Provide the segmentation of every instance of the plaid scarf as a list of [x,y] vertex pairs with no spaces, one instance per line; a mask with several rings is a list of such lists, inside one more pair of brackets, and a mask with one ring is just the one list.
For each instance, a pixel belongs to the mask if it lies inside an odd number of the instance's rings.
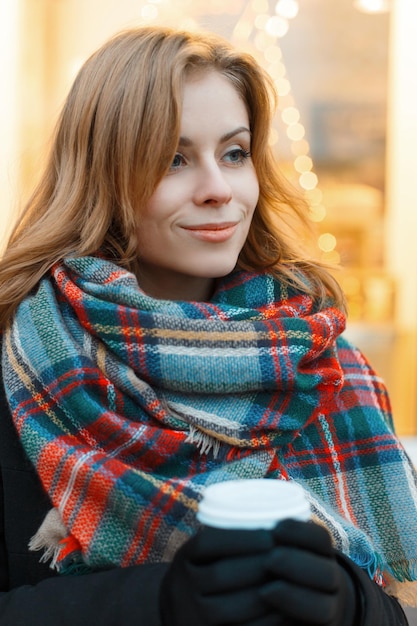
[[[261,478],[295,480],[303,486],[311,502],[315,519],[329,528],[336,546],[369,572],[380,583],[384,574],[402,581],[416,579],[417,496],[415,471],[394,433],[386,390],[361,353],[341,337],[346,318],[331,304],[319,311],[309,296],[292,291],[267,274],[236,272],[221,281],[210,303],[156,300],[142,293],[134,275],[105,260],[91,257],[67,260],[56,267],[20,305],[3,338],[3,371],[8,399],[18,434],[50,497],[63,529],[54,549],[56,567],[64,572],[81,565],[90,569],[169,560],[184,540],[197,530],[197,506],[206,484],[238,478]],[[53,549],[46,543],[47,557]]]

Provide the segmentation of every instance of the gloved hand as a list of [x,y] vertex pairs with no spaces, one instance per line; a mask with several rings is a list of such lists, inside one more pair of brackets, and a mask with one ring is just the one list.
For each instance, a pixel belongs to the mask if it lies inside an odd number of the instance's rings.
[[[260,595],[277,613],[284,620],[280,623],[295,626],[319,625],[324,626],[358,626],[362,624],[360,616],[360,598],[356,592],[352,578],[338,560],[336,552],[333,548],[328,531],[315,523],[290,520],[283,520],[273,531],[275,547],[266,558],[265,565],[272,576],[272,580],[263,586]],[[370,579],[368,584],[376,586]]]
[[273,546],[272,532],[264,530],[225,530],[205,527],[183,545],[175,556],[161,585],[159,600],[162,622],[164,626],[217,626],[221,625],[276,626],[280,623],[273,607],[262,601],[259,595],[259,589],[267,580],[265,561]]
[[366,573],[346,556],[333,549],[328,531],[314,523],[285,520],[272,531],[225,530],[204,528],[178,551],[162,582],[159,598],[162,626],[376,626],[407,626],[407,620],[399,604],[370,579]]

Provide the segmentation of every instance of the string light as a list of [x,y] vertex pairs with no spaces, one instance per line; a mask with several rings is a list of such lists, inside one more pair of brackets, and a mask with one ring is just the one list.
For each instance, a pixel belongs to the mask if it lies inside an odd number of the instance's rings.
[[276,14],[284,18],[288,19],[292,19],[296,17],[298,13],[299,9],[298,2],[295,0],[278,0],[275,9]]
[[297,171],[301,173],[307,172],[311,170],[313,165],[312,159],[309,156],[305,155],[299,155],[301,156],[297,156],[294,162],[294,166]]
[[265,29],[267,33],[275,37],[284,37],[287,33],[289,28],[289,24],[288,20],[284,18],[277,15],[278,16],[273,16],[268,19],[265,26]]
[[285,124],[290,125],[296,124],[299,122],[300,116],[300,112],[296,108],[292,106],[293,107],[287,107],[282,111],[281,115],[282,119],[285,123]]
[[334,235],[330,233],[324,233],[319,237],[318,241],[320,249],[324,251],[325,252],[331,252],[335,249],[337,241]]
[[354,7],[358,10],[365,13],[385,13],[389,12],[390,8],[390,0],[355,0]]

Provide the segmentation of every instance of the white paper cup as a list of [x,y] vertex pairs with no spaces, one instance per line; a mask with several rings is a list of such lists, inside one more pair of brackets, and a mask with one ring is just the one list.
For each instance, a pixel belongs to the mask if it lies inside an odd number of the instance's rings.
[[234,480],[213,484],[208,486],[200,503],[197,518],[203,525],[227,529],[272,529],[281,519],[290,518],[303,521],[309,520],[311,516],[310,505],[301,486],[294,482],[274,479],[246,479],[244,480]]

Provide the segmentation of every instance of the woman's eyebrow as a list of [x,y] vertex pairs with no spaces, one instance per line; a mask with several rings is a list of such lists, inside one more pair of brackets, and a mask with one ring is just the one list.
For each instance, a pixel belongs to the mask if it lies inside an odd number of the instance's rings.
[[[228,141],[237,135],[243,133],[243,132],[251,134],[250,129],[244,126],[241,126],[225,134],[220,137],[219,143],[223,143]],[[185,136],[180,136],[178,145],[184,147],[188,147],[193,145],[193,141]]]
[[220,138],[220,142],[222,143],[227,141],[231,139],[235,136],[239,134],[244,132],[249,134],[250,136],[250,129],[244,126],[240,126],[242,127],[239,127],[234,130],[227,133]]

